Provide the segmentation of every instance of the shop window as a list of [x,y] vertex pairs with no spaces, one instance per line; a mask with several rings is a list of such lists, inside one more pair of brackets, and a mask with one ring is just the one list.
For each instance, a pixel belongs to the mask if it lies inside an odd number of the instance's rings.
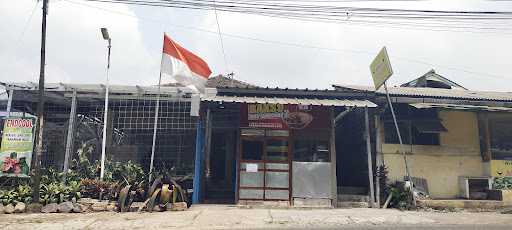
[[[399,125],[400,133],[404,144],[421,145],[440,145],[440,132],[445,132],[442,124],[439,124],[443,129],[430,130],[426,131],[422,129],[418,129],[415,125],[410,122],[400,122]],[[386,122],[384,127],[385,131],[385,142],[391,144],[399,144],[398,136],[393,122]]]
[[243,140],[242,147],[243,145],[242,159],[245,160],[262,160],[263,146],[263,141],[255,140]]
[[288,141],[284,140],[267,140],[266,145],[267,160],[274,161],[287,161],[288,159]]
[[301,162],[329,162],[330,158],[328,141],[312,140],[296,140],[294,144],[294,156],[293,160]]
[[[434,109],[416,109],[409,106],[399,105],[395,111],[397,118],[398,125],[401,135],[404,144],[421,145],[440,145],[440,133],[447,131],[437,116],[437,111]],[[385,136],[385,143],[395,144],[399,144],[399,141],[393,121],[389,119],[389,116],[385,116],[385,122],[384,126]]]
[[[395,144],[399,144],[399,139],[393,122],[387,122],[384,124],[385,138],[385,143]],[[409,128],[406,122],[399,122],[398,125],[402,139],[403,143],[406,144],[411,144],[409,132]]]
[[491,144],[492,159],[497,160],[512,160],[512,142],[509,140],[512,140],[512,119],[496,119],[496,120],[490,120]]

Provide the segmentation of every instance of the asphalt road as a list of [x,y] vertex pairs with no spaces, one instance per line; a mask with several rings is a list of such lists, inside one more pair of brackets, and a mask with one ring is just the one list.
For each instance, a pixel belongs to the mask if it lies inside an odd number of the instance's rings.
[[0,229],[27,230],[68,229],[138,229],[142,230],[159,229],[208,229],[344,229],[361,229],[365,230],[392,229],[404,230],[415,229],[441,229],[445,230],[458,229],[512,230],[512,215],[493,212],[440,212],[418,211],[401,211],[390,209],[285,209],[259,208],[242,208],[226,205],[196,205],[186,211],[176,212],[169,211],[165,212],[142,213],[134,212],[127,213],[105,212],[70,214],[55,213],[51,214],[0,214]]
[[318,227],[310,226],[303,228],[269,228],[272,230],[284,229],[289,230],[304,230],[308,229],[323,230],[376,230],[428,230],[432,229],[447,230],[512,230],[512,225],[401,225],[369,226],[365,226],[341,225],[343,226],[327,227]]

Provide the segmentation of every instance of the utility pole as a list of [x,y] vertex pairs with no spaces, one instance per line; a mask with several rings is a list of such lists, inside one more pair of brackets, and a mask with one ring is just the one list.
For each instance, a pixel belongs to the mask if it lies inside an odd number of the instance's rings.
[[40,73],[38,91],[38,99],[37,114],[38,120],[36,124],[36,148],[32,171],[33,180],[32,197],[33,198],[32,203],[39,203],[39,195],[41,175],[41,161],[43,149],[43,139],[44,107],[44,90],[45,61],[45,57],[46,35],[46,19],[48,7],[48,0],[43,0],[43,6],[42,23],[41,46],[40,69]]

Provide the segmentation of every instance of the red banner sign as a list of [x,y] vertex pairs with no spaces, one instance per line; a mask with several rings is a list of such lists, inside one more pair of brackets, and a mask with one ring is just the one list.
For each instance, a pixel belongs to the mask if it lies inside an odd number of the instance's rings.
[[293,129],[316,128],[329,128],[329,111],[325,108],[303,105],[293,105],[271,104],[243,104],[241,107],[241,127],[275,129]]

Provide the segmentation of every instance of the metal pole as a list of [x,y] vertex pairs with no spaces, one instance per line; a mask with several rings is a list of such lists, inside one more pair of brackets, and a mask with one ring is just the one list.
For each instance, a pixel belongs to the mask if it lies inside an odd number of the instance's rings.
[[368,107],[365,107],[365,131],[366,147],[367,151],[368,171],[369,184],[370,192],[370,198],[371,202],[370,204],[373,209],[375,206],[375,199],[373,173],[373,168],[371,152],[371,148],[370,131],[369,124]]
[[44,110],[44,97],[45,57],[46,35],[46,20],[49,1],[47,0],[43,0],[43,5],[42,24],[41,45],[40,68],[40,72],[38,90],[38,98],[37,115],[38,119],[35,130],[37,141],[35,158],[33,164],[33,187],[32,191],[33,203],[39,203],[39,193],[40,187],[41,171],[40,171],[43,146],[42,140],[43,136]]
[[414,204],[415,206],[416,204],[416,200],[413,193],[412,188],[413,186],[410,174],[406,153],[404,148],[402,139],[399,128],[397,122],[392,103],[388,91],[386,82],[384,82],[384,87],[386,94],[387,99],[392,115],[392,116],[396,130],[399,139],[400,149],[400,150],[403,156],[405,166],[405,170],[406,176],[411,186],[411,191]]
[[158,88],[156,104],[154,120],[154,124],[153,137],[152,144],[151,157],[150,164],[149,179],[149,183],[151,183],[153,170],[154,158],[155,151],[156,147],[156,142],[158,125],[159,109],[160,100],[161,86],[161,76],[162,74],[160,72],[158,84]]
[[107,135],[106,135],[108,123],[108,119],[109,91],[109,75],[110,63],[111,43],[111,39],[108,39],[108,49],[107,62],[106,79],[105,94],[104,115],[103,133],[102,138],[102,146],[101,163],[100,180],[103,180],[104,175],[105,171],[105,163],[106,147]]
[[7,117],[10,117],[12,106],[12,102],[14,91],[15,90],[11,89],[10,88],[8,97],[7,110]]
[[63,169],[64,175],[66,175],[69,169],[69,164],[71,152],[73,151],[74,131],[75,119],[76,115],[77,93],[76,89],[73,89],[71,108],[69,120],[67,137],[66,141],[66,145],[64,163]]
[[203,154],[204,136],[203,123],[200,118],[198,120],[196,130],[196,144],[194,164],[194,175],[193,184],[192,203],[197,205],[200,201],[201,196],[200,195],[201,191],[202,175],[202,164]]

